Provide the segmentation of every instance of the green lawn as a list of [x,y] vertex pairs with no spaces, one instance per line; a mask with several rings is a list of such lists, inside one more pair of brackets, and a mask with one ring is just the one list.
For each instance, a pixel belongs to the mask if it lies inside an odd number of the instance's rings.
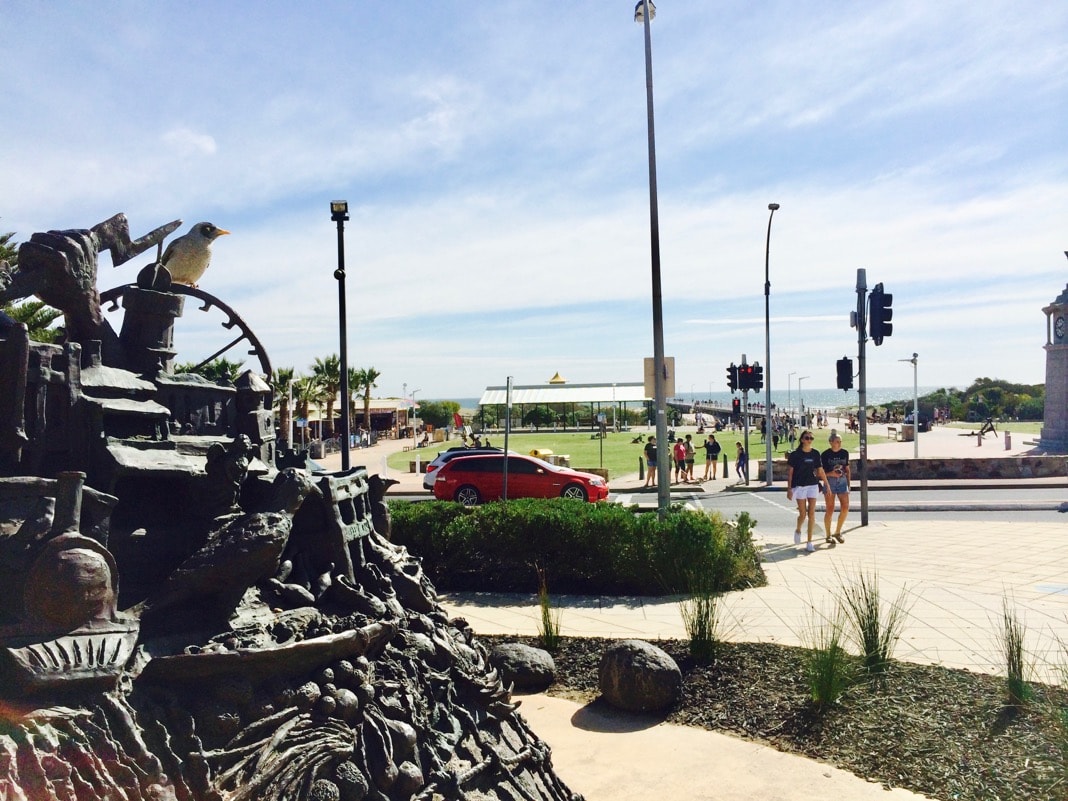
[[[1043,426],[1043,421],[995,421],[998,432],[1006,431],[1023,434],[1039,435]],[[948,424],[949,427],[972,431],[977,431],[981,428],[982,422],[972,423],[955,421]]]
[[[644,443],[635,444],[631,441],[640,433],[649,436],[643,427],[626,433],[609,433],[604,440],[591,439],[591,432],[515,432],[510,435],[509,448],[516,452],[525,454],[534,449],[547,449],[556,454],[570,454],[570,465],[576,469],[603,467],[607,469],[610,480],[638,472]],[[719,432],[716,436],[732,464],[735,457],[735,441],[743,441],[742,431],[728,431]],[[697,448],[695,472],[699,471],[703,474],[705,434],[697,435],[693,427],[683,427],[676,430],[681,437],[690,432]],[[415,455],[412,451],[393,454],[386,461],[391,469],[406,472]],[[419,449],[418,454],[421,461],[428,462],[440,451],[461,443],[454,440]],[[753,459],[762,459],[766,450],[758,432],[750,430],[750,454]],[[856,455],[859,440],[858,435],[842,431],[843,448]],[[815,447],[821,451],[829,447],[827,440],[829,429],[815,430]],[[504,443],[503,435],[490,435],[491,445],[502,447]],[[775,454],[776,458],[785,458],[788,446],[784,441]],[[877,437],[868,440],[883,440]]]

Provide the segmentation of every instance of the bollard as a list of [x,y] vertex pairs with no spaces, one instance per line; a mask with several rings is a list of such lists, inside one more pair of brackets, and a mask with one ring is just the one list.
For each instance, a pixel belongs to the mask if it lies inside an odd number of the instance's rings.
[[729,464],[727,456],[725,452],[722,457],[723,459],[723,478],[725,479],[729,477],[728,463]]
[[639,455],[639,472],[638,470],[639,477],[639,481],[644,481],[645,475],[644,471],[645,467],[644,462],[644,458]]
[[1005,450],[1011,450],[1012,445],[1011,444],[1011,432],[1007,430],[1004,433],[1004,444]]
[[981,447],[982,445],[983,436],[982,433],[978,433],[977,436],[977,447]]

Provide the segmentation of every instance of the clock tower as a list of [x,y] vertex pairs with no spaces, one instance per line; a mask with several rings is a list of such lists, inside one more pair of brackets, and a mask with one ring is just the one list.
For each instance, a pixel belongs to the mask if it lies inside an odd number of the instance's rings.
[[1047,317],[1046,367],[1044,421],[1038,446],[1049,452],[1058,453],[1068,453],[1068,285],[1065,290],[1048,306],[1043,309]]

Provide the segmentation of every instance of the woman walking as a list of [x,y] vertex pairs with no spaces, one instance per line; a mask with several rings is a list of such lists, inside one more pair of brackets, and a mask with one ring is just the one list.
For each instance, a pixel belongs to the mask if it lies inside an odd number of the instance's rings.
[[829,439],[830,447],[822,453],[821,460],[827,479],[826,483],[824,528],[827,543],[831,543],[831,525],[834,514],[835,499],[837,499],[840,510],[833,539],[840,543],[844,543],[842,529],[849,511],[849,491],[851,479],[849,453],[842,448],[842,439],[835,429],[832,429]]
[[807,521],[807,537],[806,552],[813,552],[815,547],[812,541],[815,524],[815,510],[819,492],[819,484],[827,479],[822,465],[821,454],[813,449],[813,433],[809,430],[804,430],[801,435],[799,447],[788,454],[787,499],[796,501],[798,513],[794,535],[794,544],[799,545],[801,541],[801,525]]
[[740,441],[736,441],[736,473],[739,477],[738,484],[748,484],[749,479],[748,470],[748,456]]

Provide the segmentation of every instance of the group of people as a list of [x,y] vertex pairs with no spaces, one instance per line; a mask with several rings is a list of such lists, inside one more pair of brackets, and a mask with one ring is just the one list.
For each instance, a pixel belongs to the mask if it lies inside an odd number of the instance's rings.
[[[795,546],[801,543],[801,527],[807,523],[807,539],[805,550],[812,553],[815,549],[813,538],[815,527],[815,510],[818,497],[822,493],[825,498],[824,531],[826,543],[832,547],[845,541],[842,531],[849,510],[849,491],[851,476],[848,451],[842,448],[842,438],[833,428],[828,439],[830,447],[821,453],[813,448],[814,436],[810,430],[803,431],[800,438],[800,446],[788,454],[787,489],[787,498],[796,502],[798,513],[794,536]],[[839,509],[838,519],[832,535],[832,526],[836,501]]]
[[[669,469],[673,469],[674,473],[672,483],[699,483],[717,478],[718,462],[722,449],[714,434],[709,433],[701,446],[705,452],[705,465],[703,477],[696,480],[694,473],[696,458],[696,448],[691,434],[675,440],[671,450],[672,457]],[[647,473],[645,487],[650,487],[656,485],[657,455],[656,436],[650,436],[644,447],[644,454]],[[741,449],[740,442],[737,447]]]
[[[821,452],[815,449],[812,430],[801,431],[798,447],[787,456],[787,499],[796,502],[798,512],[794,535],[794,545],[801,545],[802,527],[807,526],[806,552],[816,551],[814,542],[816,502],[821,494],[825,497],[824,534],[826,543],[832,547],[845,541],[842,531],[848,515],[851,474],[849,452],[842,447],[842,439],[836,430],[831,429],[828,448]],[[691,434],[674,441],[672,452],[673,483],[701,483],[693,478],[696,451]],[[703,444],[705,451],[705,472],[701,481],[715,480],[721,448],[714,435],[710,433]],[[645,488],[656,485],[657,455],[656,437],[651,435],[643,448],[647,472]],[[736,442],[736,469],[740,482],[748,481],[748,455],[740,442]],[[838,517],[832,534],[836,505],[838,510]]]

